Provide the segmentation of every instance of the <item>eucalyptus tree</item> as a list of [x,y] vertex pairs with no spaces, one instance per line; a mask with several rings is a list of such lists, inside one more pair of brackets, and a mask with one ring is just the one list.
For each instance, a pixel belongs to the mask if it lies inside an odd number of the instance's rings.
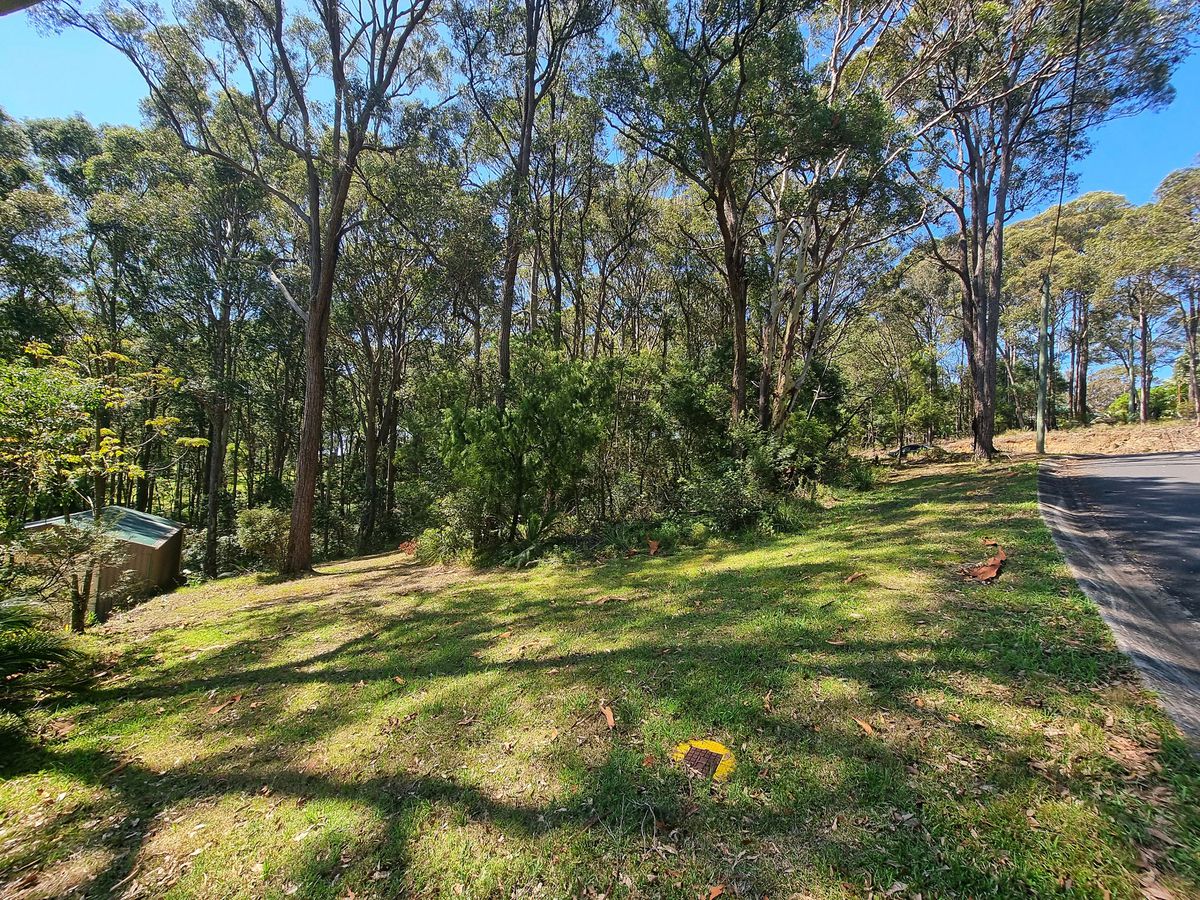
[[[604,116],[596,100],[571,83],[575,78],[564,78],[542,106],[535,131],[530,174],[534,250],[533,275],[543,280],[547,293],[547,324],[556,347],[564,346],[564,309],[569,313],[576,330],[586,322],[583,291],[583,274],[588,264],[587,240],[591,229],[586,226],[599,185],[610,177],[613,165],[605,159]],[[537,321],[538,296],[531,283],[531,321]],[[564,305],[564,297],[570,302],[569,311]],[[580,340],[574,339],[571,346],[577,347]]]
[[905,19],[903,32],[914,47],[933,45],[951,34],[956,50],[943,56],[907,94],[905,103],[914,122],[942,119],[946,127],[925,130],[917,146],[931,170],[945,176],[927,181],[932,200],[946,214],[927,222],[932,235],[938,222],[947,222],[958,239],[948,253],[935,242],[938,260],[960,280],[963,334],[972,386],[972,431],[977,458],[990,459],[994,453],[996,355],[1002,293],[1005,225],[1016,212],[1057,189],[1061,171],[1046,161],[1081,156],[1087,147],[1086,132],[1103,120],[1163,103],[1171,97],[1170,74],[1186,53],[1186,33],[1194,13],[1186,5],[1160,0],[1090,0],[1020,0],[1006,4],[980,0],[936,0]]
[[[227,478],[226,457],[238,405],[246,393],[238,368],[244,357],[245,325],[261,311],[272,287],[266,275],[267,251],[266,234],[274,225],[266,194],[259,183],[215,159],[185,154],[172,133],[147,134],[145,156],[164,160],[169,167],[141,200],[162,250],[164,285],[145,298],[138,312],[143,330],[162,348],[171,348],[170,365],[187,379],[183,390],[196,400],[207,420],[207,448],[204,476],[206,538],[203,571],[210,577],[217,576],[220,517]],[[143,163],[135,154],[126,163],[132,167]]]
[[500,299],[500,316],[498,342],[498,378],[495,397],[497,408],[503,412],[511,369],[511,341],[518,269],[526,249],[533,208],[530,179],[536,125],[540,108],[555,91],[573,54],[598,33],[610,10],[609,0],[456,0],[450,18],[465,88],[477,117],[474,140],[495,177],[501,182],[504,194],[505,244]]
[[1200,280],[1200,168],[1192,167],[1174,171],[1156,189],[1155,200],[1154,232],[1165,248],[1167,257],[1168,291],[1177,308],[1186,351],[1190,398],[1195,419],[1200,426]]
[[[1069,415],[1086,425],[1089,417],[1087,379],[1094,339],[1091,327],[1091,312],[1104,283],[1105,259],[1097,252],[1102,229],[1128,212],[1129,202],[1117,194],[1093,191],[1063,205],[1060,213],[1055,207],[1031,219],[1013,224],[1009,229],[1004,274],[1005,307],[1001,318],[1033,333],[1029,344],[1035,344],[1043,277],[1052,273],[1052,327],[1049,356],[1051,380],[1062,367],[1055,363],[1057,336],[1061,329],[1066,331],[1068,362],[1067,386]],[[1050,270],[1050,253],[1054,253],[1053,274]]]
[[446,303],[435,303],[431,279],[425,275],[435,264],[421,243],[411,239],[386,216],[368,216],[368,222],[346,240],[343,263],[345,275],[335,303],[334,328],[339,337],[339,354],[346,367],[346,379],[361,434],[363,485],[360,518],[356,543],[359,554],[375,549],[381,508],[380,474],[381,453],[390,466],[399,413],[400,394],[410,364],[414,343],[431,335],[435,318],[447,314]]
[[1131,207],[1101,230],[1096,239],[1096,252],[1103,261],[1103,289],[1106,295],[1107,331],[1106,336],[1109,349],[1125,366],[1128,377],[1129,411],[1145,424],[1150,418],[1150,392],[1156,359],[1155,332],[1168,324],[1174,304],[1167,290],[1172,274],[1171,265],[1173,248],[1156,226],[1159,217],[1153,203],[1138,207]]
[[69,272],[61,238],[71,225],[70,209],[64,197],[55,191],[35,152],[27,126],[11,118],[0,108],[0,349],[7,355],[15,354],[30,338],[49,342],[60,336],[65,326],[58,314],[59,305],[68,293]]
[[624,6],[618,21],[619,50],[611,57],[603,82],[606,106],[618,130],[637,147],[670,166],[678,181],[694,188],[713,217],[720,239],[720,255],[714,262],[724,282],[729,303],[732,343],[731,416],[737,421],[747,409],[748,318],[750,281],[749,255],[754,224],[750,211],[775,174],[763,161],[808,151],[811,145],[826,140],[817,111],[820,107],[804,64],[804,45],[797,15],[814,4],[782,0],[732,0],[700,4],[637,0]]
[[908,0],[869,0],[853,3],[829,2],[818,5],[802,20],[806,42],[806,67],[818,102],[816,123],[827,138],[764,161],[768,179],[758,216],[769,285],[761,309],[762,376],[759,385],[759,419],[763,426],[781,434],[796,403],[796,391],[830,337],[865,298],[861,292],[851,298],[835,288],[847,267],[872,257],[919,226],[925,213],[917,185],[936,173],[912,170],[911,150],[917,139],[943,125],[944,116],[914,121],[905,116],[903,105],[908,94],[942,58],[955,51],[959,37],[945,33],[917,47],[907,41],[907,16],[920,14]]
[[[295,574],[311,568],[313,507],[321,454],[326,369],[325,358],[338,255],[347,226],[346,205],[361,156],[385,148],[390,127],[402,116],[399,106],[431,75],[432,0],[406,0],[383,4],[321,0],[290,7],[281,0],[206,0],[176,7],[169,16],[145,0],[104,0],[96,11],[85,11],[72,0],[56,0],[50,14],[54,23],[85,28],[126,56],[146,82],[153,116],[176,132],[184,147],[219,161],[254,180],[292,215],[304,234],[307,298],[292,304],[305,321],[305,396],[296,467],[295,491],[286,570]],[[226,119],[226,127],[214,127],[214,111]]]

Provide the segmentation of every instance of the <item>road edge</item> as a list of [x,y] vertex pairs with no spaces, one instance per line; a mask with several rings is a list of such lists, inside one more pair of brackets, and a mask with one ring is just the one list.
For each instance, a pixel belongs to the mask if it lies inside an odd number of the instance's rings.
[[1086,460],[1078,456],[1043,460],[1038,467],[1037,488],[1039,510],[1057,548],[1082,591],[1095,604],[1120,649],[1133,663],[1145,685],[1156,693],[1167,713],[1200,754],[1200,629],[1186,611],[1143,572],[1129,565],[1113,548],[1118,546],[1107,532],[1093,520],[1067,469]]

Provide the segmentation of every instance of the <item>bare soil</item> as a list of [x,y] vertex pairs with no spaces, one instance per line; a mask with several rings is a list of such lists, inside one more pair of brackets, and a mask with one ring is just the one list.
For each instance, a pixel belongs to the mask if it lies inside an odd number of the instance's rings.
[[[1047,432],[1047,453],[1054,455],[1094,455],[1113,456],[1146,453],[1192,451],[1200,450],[1200,429],[1191,421],[1172,420],[1147,424],[1117,425],[1097,424],[1086,427],[1075,427]],[[1035,435],[1033,431],[1014,431],[1005,431],[996,437],[995,446],[1001,454],[1016,459],[1034,456],[1035,449]],[[942,444],[947,452],[967,454],[972,450],[970,437]]]

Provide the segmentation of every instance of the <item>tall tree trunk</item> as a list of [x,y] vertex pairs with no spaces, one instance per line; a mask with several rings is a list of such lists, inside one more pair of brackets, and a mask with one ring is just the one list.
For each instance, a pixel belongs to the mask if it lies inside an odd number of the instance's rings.
[[[151,468],[151,461],[156,444],[153,428],[147,425],[143,429],[142,444],[138,452],[138,463],[144,472],[149,473]],[[150,492],[151,478],[149,474],[144,474],[137,482],[134,505],[138,511],[145,512],[150,509]],[[150,398],[146,404],[146,421],[156,418],[158,402],[157,398]]]
[[1085,425],[1091,420],[1088,405],[1088,379],[1090,339],[1089,327],[1090,311],[1090,300],[1085,296],[1081,301],[1076,380],[1076,407],[1078,420]]
[[498,343],[498,363],[499,377],[496,394],[496,407],[504,412],[511,373],[511,336],[516,277],[524,242],[529,189],[528,183],[536,101],[535,80],[540,16],[536,7],[537,0],[525,0],[525,33],[523,82],[520,100],[521,108],[520,130],[512,185],[510,193],[501,300],[501,316]]
[[1127,419],[1129,423],[1134,422],[1139,416],[1140,405],[1138,395],[1135,332],[1131,324],[1128,334],[1128,363],[1127,367],[1129,402],[1128,415]]
[[1068,348],[1069,364],[1067,382],[1068,406],[1068,418],[1073,421],[1078,420],[1078,413],[1076,401],[1077,354],[1078,348],[1079,320],[1079,301],[1077,297],[1071,303],[1071,321],[1068,342]]
[[1047,387],[1046,406],[1047,426],[1048,430],[1058,430],[1057,416],[1056,391],[1057,367],[1057,348],[1056,344],[1057,334],[1057,326],[1052,324],[1048,333],[1047,360]]
[[378,502],[378,436],[372,422],[364,430],[363,450],[364,480],[364,494],[362,502],[362,512],[357,543],[357,553],[364,554],[373,549],[374,534],[376,525]]
[[287,553],[284,569],[287,574],[299,574],[312,569],[312,530],[317,482],[320,470],[326,378],[326,356],[335,273],[341,244],[341,235],[352,173],[361,147],[352,144],[347,150],[345,160],[332,179],[329,207],[323,227],[320,218],[320,179],[314,167],[310,169],[310,248],[312,293],[305,323],[305,395],[297,455],[297,467]]
[[739,218],[730,187],[726,185],[720,188],[718,194],[718,223],[723,246],[726,279],[731,305],[733,345],[731,418],[735,422],[739,421],[746,407],[747,330],[746,326],[747,302],[747,278]]
[[325,364],[333,286],[333,264],[325,265],[323,259],[306,321],[304,348],[305,392],[297,455],[297,465],[287,553],[284,570],[288,574],[299,574],[310,570],[312,563],[312,532],[317,484],[323,440],[323,418],[326,378]]
[[1200,304],[1197,297],[1197,292],[1194,288],[1189,290],[1187,305],[1180,299],[1179,304],[1183,321],[1188,359],[1189,391],[1193,414],[1196,425],[1200,428],[1200,374],[1198,370],[1200,366]]
[[231,299],[222,292],[219,317],[215,323],[216,345],[213,350],[212,373],[215,377],[215,395],[209,405],[210,424],[207,484],[206,533],[205,556],[203,566],[204,573],[209,577],[216,577],[218,573],[218,547],[220,502],[224,485],[224,467],[228,434],[229,402],[226,393],[226,380],[228,373],[228,349],[231,308]]
[[1028,419],[1023,411],[1016,381],[1013,373],[1011,346],[1008,346],[1002,357],[1006,374],[1013,400],[1015,414],[1020,427],[1024,428],[1029,427]]
[[1148,423],[1150,415],[1151,383],[1152,376],[1151,369],[1149,323],[1144,301],[1140,301],[1138,314],[1141,348],[1140,372],[1141,378],[1141,403],[1139,409],[1139,419],[1142,424]]
[[204,573],[209,577],[216,577],[218,573],[218,547],[220,502],[224,480],[224,463],[226,452],[228,417],[224,399],[219,399],[213,403],[212,418],[209,431],[210,448],[207,478],[205,556],[203,566]]
[[[782,435],[792,409],[796,385],[793,373],[797,341],[801,330],[808,297],[807,284],[808,239],[810,232],[809,220],[805,219],[801,232],[792,280],[792,294],[775,363],[775,378],[772,394],[771,429],[776,436]],[[810,346],[819,341],[821,322],[813,322],[813,332]],[[803,368],[805,375],[810,361],[806,357]]]

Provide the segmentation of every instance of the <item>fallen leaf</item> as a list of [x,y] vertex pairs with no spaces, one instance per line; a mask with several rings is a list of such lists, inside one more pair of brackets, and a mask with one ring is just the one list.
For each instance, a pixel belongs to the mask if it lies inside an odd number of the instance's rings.
[[405,679],[400,676],[394,676],[392,680],[397,684],[401,685],[405,683]]
[[209,711],[210,715],[214,715],[219,713],[225,709],[237,703],[241,700],[242,696],[241,694],[237,694],[228,700],[216,706],[211,707]]
[[610,730],[615,728],[615,718],[611,708],[608,704],[601,703],[600,709],[606,721],[607,725]]
[[997,578],[1004,562],[1007,558],[1002,548],[998,548],[997,555],[990,558],[985,563],[965,568],[964,574],[981,582],[987,582]]
[[854,582],[866,576],[867,572],[856,572],[851,575],[845,579],[844,583],[849,584]]
[[875,734],[875,729],[867,722],[855,717],[854,720],[867,735],[872,736]]
[[513,634],[513,630],[507,630],[499,635],[499,639],[503,639],[511,637]]
[[722,883],[711,887],[706,896],[706,900],[712,900],[725,894],[726,890],[725,886]]
[[123,760],[114,767],[104,774],[107,777],[118,773],[125,769],[130,764],[132,760],[128,759]]
[[643,766],[648,768],[654,766],[656,762],[655,756],[651,754],[646,754],[641,762]]
[[771,704],[773,690],[769,690],[766,694],[763,699],[764,707],[767,712],[773,712],[772,702]]

